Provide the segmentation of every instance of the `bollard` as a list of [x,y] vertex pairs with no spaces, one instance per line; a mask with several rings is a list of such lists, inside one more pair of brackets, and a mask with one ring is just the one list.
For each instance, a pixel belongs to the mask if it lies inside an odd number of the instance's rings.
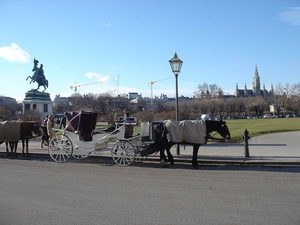
[[249,131],[246,129],[245,128],[243,137],[244,143],[244,157],[250,157],[249,150],[249,148],[248,141],[250,137],[249,136]]

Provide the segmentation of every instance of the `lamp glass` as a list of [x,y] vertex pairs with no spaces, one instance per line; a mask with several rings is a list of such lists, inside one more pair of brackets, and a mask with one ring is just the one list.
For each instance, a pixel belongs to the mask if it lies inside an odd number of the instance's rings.
[[175,53],[174,57],[170,60],[169,61],[171,68],[174,74],[176,74],[180,73],[183,62],[184,61],[180,60],[177,56],[177,53]]

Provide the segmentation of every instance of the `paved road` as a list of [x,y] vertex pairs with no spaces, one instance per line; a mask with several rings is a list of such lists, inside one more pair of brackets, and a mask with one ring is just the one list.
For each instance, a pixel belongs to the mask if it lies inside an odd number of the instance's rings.
[[300,224],[299,206],[300,180],[300,167],[286,167],[202,166],[198,170],[192,169],[190,165],[178,163],[171,168],[163,168],[156,162],[150,161],[126,167],[119,167],[107,158],[103,157],[97,160],[93,158],[82,161],[72,161],[60,164],[50,161],[27,160],[0,158],[0,168],[1,172],[0,181],[0,224],[7,225],[32,224],[48,225],[109,224],[168,224],[172,225],[191,224],[218,224],[245,224],[249,225],[256,224],[272,225],[293,224]]
[[[250,139],[250,157],[245,159],[243,155],[243,144],[211,144],[205,145],[200,148],[199,158],[202,165],[195,171],[188,162],[191,158],[191,148],[181,149],[181,153],[178,157],[173,150],[177,161],[174,166],[167,168],[161,167],[157,155],[142,163],[135,163],[126,168],[117,166],[110,157],[110,151],[103,151],[100,157],[94,155],[82,161],[72,160],[62,164],[55,163],[50,158],[46,149],[40,149],[38,142],[31,141],[30,146],[32,157],[28,158],[11,159],[5,155],[4,145],[0,145],[0,168],[1,172],[0,181],[0,224],[10,225],[27,224],[146,224],[270,224],[300,224],[299,208],[300,178],[300,169],[299,132],[266,135]],[[276,163],[277,167],[261,166],[245,166],[250,162],[259,162],[264,165],[260,162]],[[230,160],[232,165],[223,165]],[[220,162],[212,167],[213,162]]]

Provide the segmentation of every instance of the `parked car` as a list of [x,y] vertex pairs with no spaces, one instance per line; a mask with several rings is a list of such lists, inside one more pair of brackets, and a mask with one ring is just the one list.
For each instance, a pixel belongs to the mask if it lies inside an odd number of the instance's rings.
[[207,114],[202,114],[201,117],[202,120],[211,120],[211,117]]
[[272,118],[272,115],[270,114],[267,114],[263,115],[263,118]]

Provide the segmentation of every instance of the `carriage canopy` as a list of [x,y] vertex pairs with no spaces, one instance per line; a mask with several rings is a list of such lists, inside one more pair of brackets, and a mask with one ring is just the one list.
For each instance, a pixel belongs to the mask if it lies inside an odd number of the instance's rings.
[[90,111],[75,111],[71,112],[65,112],[66,121],[66,125],[65,130],[72,132],[80,133],[79,134],[79,139],[82,141],[92,141],[92,133],[96,126],[97,118],[97,113]]

